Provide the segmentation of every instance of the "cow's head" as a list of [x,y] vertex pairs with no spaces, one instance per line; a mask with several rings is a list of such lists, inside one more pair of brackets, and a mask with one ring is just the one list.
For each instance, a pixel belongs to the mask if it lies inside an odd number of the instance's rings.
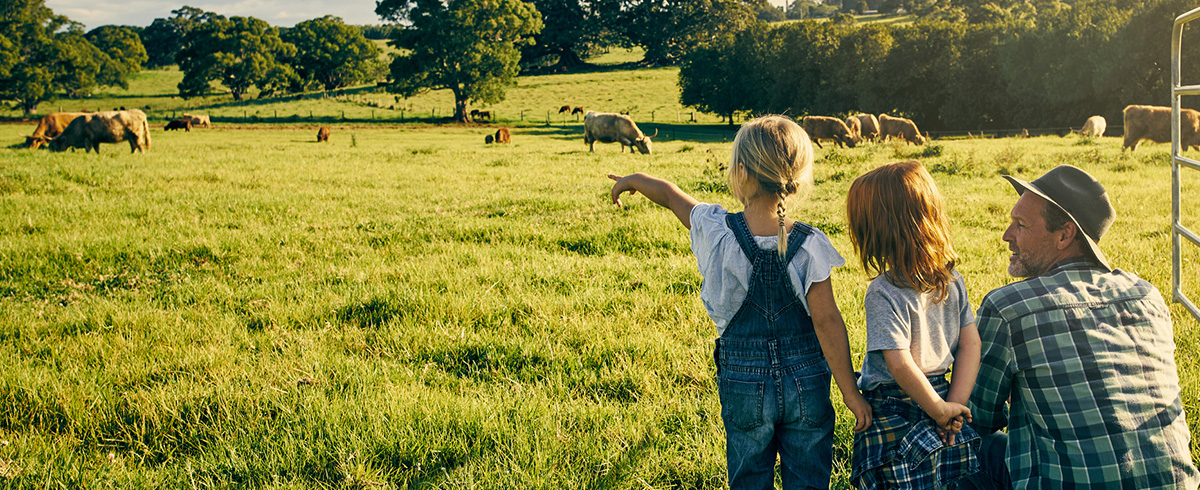
[[28,148],[33,149],[37,149],[49,143],[51,139],[44,136],[38,135],[31,135],[25,137]]
[[640,153],[645,154],[652,154],[652,143],[651,138],[656,137],[658,132],[657,127],[653,135],[644,135],[641,137],[634,140],[634,143]]
[[68,149],[69,145],[68,146],[67,140],[60,135],[60,136],[52,139],[48,142],[47,146],[50,151],[55,152],[62,152]]

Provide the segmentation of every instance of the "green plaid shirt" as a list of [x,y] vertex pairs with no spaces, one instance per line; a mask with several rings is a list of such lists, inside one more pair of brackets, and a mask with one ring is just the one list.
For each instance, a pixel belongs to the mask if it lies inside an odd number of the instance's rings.
[[[1156,287],[1120,269],[1106,272],[1084,258],[1065,259],[1043,275],[997,288],[984,298],[976,318],[983,344],[981,367],[970,401],[974,428],[983,435],[1008,426],[1008,463],[1014,488],[1112,488],[1139,489],[1161,488],[1196,489],[1200,479],[1189,452],[1189,431],[1185,421],[1175,361],[1172,324],[1168,308]],[[1011,414],[1004,406],[1011,396]]]

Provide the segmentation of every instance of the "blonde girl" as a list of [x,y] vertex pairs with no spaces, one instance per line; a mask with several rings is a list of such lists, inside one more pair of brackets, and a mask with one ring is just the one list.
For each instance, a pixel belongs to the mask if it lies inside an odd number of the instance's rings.
[[869,406],[855,386],[844,323],[834,299],[830,276],[832,268],[845,263],[822,231],[788,217],[787,201],[812,185],[813,154],[809,137],[793,120],[780,116],[765,116],[744,124],[735,137],[729,171],[732,192],[745,208],[741,213],[729,213],[721,205],[700,203],[672,183],[640,173],[626,176],[608,175],[616,182],[611,191],[613,203],[620,205],[620,194],[640,192],[653,202],[671,210],[690,233],[692,249],[704,280],[700,296],[710,317],[716,325],[718,337],[714,352],[723,420],[726,431],[728,476],[731,489],[773,489],[776,459],[780,461],[780,478],[785,488],[828,488],[831,474],[834,413],[830,398],[830,377],[836,379],[844,402],[856,417],[855,431],[865,430],[871,423]]
[[[867,344],[859,387],[871,405],[874,417],[871,429],[855,435],[851,482],[859,488],[937,489],[977,471],[978,436],[962,422],[971,420],[967,404],[979,367],[981,345],[963,278],[954,268],[957,258],[951,244],[950,227],[943,199],[930,174],[916,161],[887,164],[861,175],[852,183],[846,201],[851,240],[866,272],[876,274],[864,296]],[[947,370],[953,367],[952,381],[946,382]]]

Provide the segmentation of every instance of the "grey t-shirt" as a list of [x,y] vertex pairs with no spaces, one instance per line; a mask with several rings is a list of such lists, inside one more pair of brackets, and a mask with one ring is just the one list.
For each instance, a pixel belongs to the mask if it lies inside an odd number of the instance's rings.
[[935,295],[893,285],[882,275],[875,278],[869,286],[864,299],[867,337],[867,349],[858,383],[859,389],[865,391],[894,380],[886,365],[882,350],[908,349],[917,367],[927,376],[944,374],[952,364],[958,345],[960,329],[976,322],[970,306],[964,279],[956,270],[948,294],[942,303],[934,303]]

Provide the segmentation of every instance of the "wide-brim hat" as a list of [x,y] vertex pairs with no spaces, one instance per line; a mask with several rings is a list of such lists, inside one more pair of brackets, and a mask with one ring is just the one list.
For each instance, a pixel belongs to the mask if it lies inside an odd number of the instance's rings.
[[1108,270],[1112,269],[1097,243],[1113,223],[1116,214],[1105,189],[1095,178],[1083,170],[1070,165],[1060,165],[1032,182],[1027,182],[1008,175],[1004,176],[1021,196],[1027,191],[1033,192],[1065,212],[1081,231],[1088,248],[1095,259]]

